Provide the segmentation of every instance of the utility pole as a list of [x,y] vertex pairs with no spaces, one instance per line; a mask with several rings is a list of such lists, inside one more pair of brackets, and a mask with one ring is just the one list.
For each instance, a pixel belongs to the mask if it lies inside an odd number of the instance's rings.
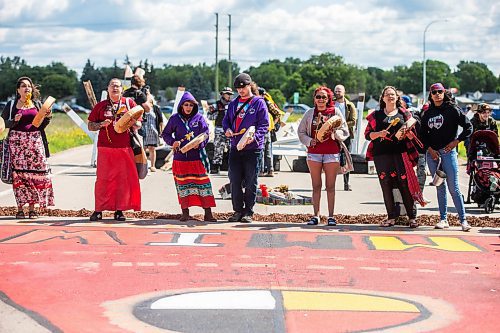
[[233,69],[231,58],[231,14],[228,14],[229,23],[228,28],[228,32],[229,32],[228,36],[228,41],[229,45],[228,50],[228,64],[229,68],[228,79],[229,83],[228,84],[229,87],[232,87],[232,67]]
[[215,26],[216,28],[215,47],[215,97],[217,100],[217,98],[219,91],[219,87],[218,78],[219,74],[218,57],[218,13],[215,13],[216,17],[216,22]]
[[430,26],[435,23],[438,22],[442,21],[444,22],[448,22],[448,19],[438,19],[433,21],[432,21],[426,25],[426,26],[423,33],[423,81],[422,87],[423,91],[423,104],[425,104],[427,99],[426,92],[426,41],[426,33]]

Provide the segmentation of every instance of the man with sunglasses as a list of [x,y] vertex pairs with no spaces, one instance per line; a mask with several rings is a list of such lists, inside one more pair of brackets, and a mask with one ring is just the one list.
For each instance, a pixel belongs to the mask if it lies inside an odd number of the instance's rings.
[[[231,194],[234,213],[228,220],[230,222],[237,222],[239,221],[247,223],[252,222],[253,210],[256,200],[259,167],[264,145],[264,139],[269,127],[269,121],[268,110],[264,99],[253,95],[251,89],[252,78],[246,73],[241,73],[234,79],[234,86],[239,96],[230,102],[225,116],[223,120],[223,127],[226,137],[230,138],[231,144],[229,156],[229,176],[231,187]],[[253,136],[249,136],[244,147],[237,147],[244,134],[251,126],[255,126],[255,132]],[[243,184],[245,184],[245,191],[243,194]]]
[[[431,174],[435,174],[438,167],[446,173],[446,181],[436,187],[440,217],[440,222],[434,226],[438,229],[448,228],[449,224],[447,220],[447,188],[450,193],[459,216],[460,223],[463,231],[469,231],[471,228],[467,222],[466,217],[463,197],[460,190],[458,182],[458,154],[455,148],[461,140],[462,142],[472,134],[472,126],[468,118],[463,114],[458,106],[452,99],[451,93],[447,92],[442,83],[436,83],[431,85],[428,98],[429,102],[429,107],[422,116],[421,120],[420,135],[421,140],[426,150],[427,157],[427,161]],[[457,136],[457,131],[460,125],[464,130]]]
[[[356,124],[357,118],[357,113],[356,108],[352,102],[345,98],[345,87],[339,84],[335,86],[334,90],[335,102],[335,107],[339,108],[347,123],[349,131],[349,136],[344,142],[344,143],[349,151],[351,150],[351,141],[354,137],[354,132]],[[349,184],[349,174],[348,172],[343,175],[344,181],[344,191],[352,191],[351,187]],[[345,164],[345,158],[343,154],[340,155],[342,160],[341,165]]]

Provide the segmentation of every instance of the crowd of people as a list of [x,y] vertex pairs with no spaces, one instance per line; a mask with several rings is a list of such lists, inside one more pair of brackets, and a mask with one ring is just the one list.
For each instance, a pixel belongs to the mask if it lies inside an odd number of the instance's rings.
[[[230,188],[233,210],[230,222],[252,222],[256,200],[259,176],[273,176],[272,144],[281,125],[282,112],[265,89],[258,86],[247,73],[241,73],[234,79],[235,99],[232,87],[225,87],[220,92],[220,99],[207,111],[215,124],[215,147],[211,171],[205,148],[210,133],[207,119],[200,112],[197,100],[190,92],[185,91],[174,114],[163,125],[163,117],[142,76],[133,75],[130,89],[124,91],[121,80],[114,78],[110,80],[107,89],[107,98],[94,106],[88,118],[88,130],[98,131],[98,155],[95,188],[95,210],[90,217],[91,222],[101,220],[103,211],[114,211],[114,220],[125,221],[124,210],[141,210],[141,191],[130,136],[136,132],[142,134],[144,147],[149,151],[151,164],[150,171],[155,172],[155,148],[159,146],[161,137],[173,150],[172,172],[182,213],[180,221],[190,220],[190,207],[197,206],[205,209],[204,221],[216,222],[211,209],[216,206],[209,174],[220,174],[224,153],[228,154]],[[411,229],[418,227],[416,205],[425,206],[429,201],[423,197],[427,165],[432,176],[441,169],[446,175],[444,181],[436,186],[440,219],[435,228],[448,228],[447,190],[451,194],[463,231],[470,230],[458,181],[458,143],[467,140],[473,132],[480,130],[498,131],[489,105],[481,104],[471,121],[460,109],[442,83],[431,84],[427,101],[422,109],[413,108],[410,97],[400,94],[394,86],[385,86],[380,96],[378,109],[368,115],[364,136],[370,142],[366,156],[374,162],[388,218],[381,223],[380,227],[392,227],[399,215],[393,189],[399,190]],[[333,226],[337,223],[334,216],[336,177],[342,172],[345,192],[353,190],[349,181],[351,141],[356,131],[357,109],[346,97],[344,86],[339,84],[332,90],[326,86],[319,86],[313,93],[314,106],[303,115],[298,128],[299,141],[307,147],[307,163],[311,179],[313,215],[307,225],[320,224],[320,202],[324,173],[328,207],[327,225]],[[1,148],[9,153],[12,170],[12,185],[18,208],[16,219],[25,218],[24,206],[28,205],[28,218],[38,218],[37,206],[42,208],[55,205],[48,162],[49,150],[44,128],[50,123],[51,115],[50,109],[39,127],[31,124],[41,107],[38,88],[29,77],[20,77],[16,86],[16,99],[5,106],[1,116],[9,132]],[[138,104],[145,112],[125,131],[117,131],[115,126],[121,117]]]

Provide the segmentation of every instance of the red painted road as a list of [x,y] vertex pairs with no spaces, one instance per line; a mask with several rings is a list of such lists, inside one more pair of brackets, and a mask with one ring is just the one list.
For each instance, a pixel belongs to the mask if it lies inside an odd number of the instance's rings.
[[[391,327],[396,331],[407,331],[404,325],[428,317],[412,331],[467,332],[496,332],[500,323],[496,310],[500,304],[500,274],[498,270],[500,246],[499,233],[490,235],[441,233],[431,231],[425,235],[416,235],[406,230],[396,234],[338,232],[337,230],[311,232],[280,230],[266,231],[237,226],[222,229],[172,228],[150,228],[105,226],[1,225],[0,230],[0,290],[6,303],[31,313],[35,321],[55,332],[134,332],[133,306],[154,297],[198,291],[239,290],[256,290],[333,292],[375,295],[412,302],[422,307],[418,313],[397,310],[375,311],[355,308],[364,302],[354,304],[354,310],[345,305],[328,311],[288,308],[284,326],[288,332],[335,332],[364,330]],[[305,298],[302,306],[318,304],[318,298],[309,303]]]

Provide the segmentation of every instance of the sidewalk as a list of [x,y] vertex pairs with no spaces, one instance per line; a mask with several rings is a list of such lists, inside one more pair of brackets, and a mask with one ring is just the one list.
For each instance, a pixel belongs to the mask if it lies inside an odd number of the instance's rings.
[[[95,168],[90,167],[91,146],[83,146],[56,154],[50,158],[53,175],[53,183],[55,195],[55,208],[79,210],[83,208],[94,210],[94,196]],[[351,174],[350,181],[353,191],[344,191],[342,176],[337,177],[335,214],[355,215],[364,214],[386,214],[381,191],[376,175],[360,174]],[[150,174],[141,182],[142,198],[142,211],[151,210],[171,214],[180,214],[180,209],[171,172],[159,171]],[[298,173],[289,171],[286,161],[281,160],[281,171],[276,173],[275,177],[259,177],[259,184],[266,184],[268,188],[286,184],[290,190],[300,195],[312,196],[310,177],[308,173]],[[312,205],[279,206],[256,204],[254,208],[255,212],[261,214],[281,213],[292,214],[313,214]],[[227,172],[222,172],[221,175],[210,175],[216,202],[215,212],[223,213],[232,211],[232,205],[230,200],[222,200],[218,192],[219,188],[228,183]],[[424,208],[419,208],[419,215],[429,214],[434,215],[438,214],[437,200],[435,188],[427,185],[424,190],[424,196],[432,201]],[[0,184],[0,206],[15,206],[15,200],[10,185]],[[477,204],[470,204],[465,206],[468,214],[479,216],[486,216],[482,208],[477,208]],[[468,177],[465,172],[465,166],[461,165],[461,172],[460,185],[465,197],[467,192]],[[326,216],[327,212],[326,192],[322,191],[321,214]],[[451,198],[449,196],[449,213],[456,214]],[[202,208],[195,207],[191,209],[192,214],[202,214]],[[500,211],[496,210],[490,217],[500,218]],[[290,164],[293,159],[289,158]],[[429,176],[427,182],[431,181]]]

